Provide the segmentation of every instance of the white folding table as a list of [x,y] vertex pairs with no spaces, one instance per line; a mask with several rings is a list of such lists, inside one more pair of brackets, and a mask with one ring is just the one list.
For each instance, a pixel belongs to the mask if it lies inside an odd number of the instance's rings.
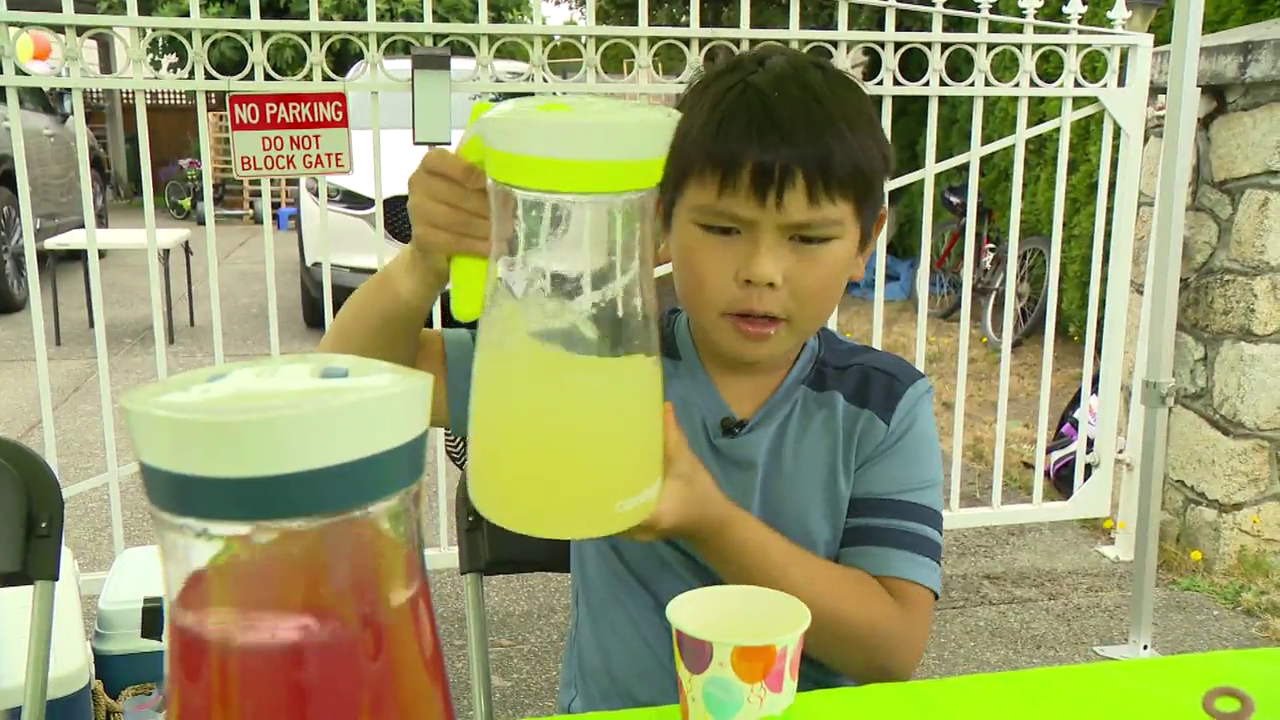
[[[178,228],[155,229],[155,239],[163,274],[163,287],[165,304],[167,340],[168,344],[174,344],[174,325],[171,280],[171,251],[180,248],[184,254],[189,321],[191,327],[195,326],[192,268],[191,263],[193,252],[190,243],[190,230]],[[50,251],[47,264],[53,303],[53,317],[55,345],[61,346],[60,310],[56,269],[57,251],[88,251],[88,238],[85,229],[76,229],[48,238],[43,245],[44,250]],[[144,228],[99,228],[95,230],[97,250],[123,251],[148,249],[148,231]],[[83,268],[84,284],[89,327],[94,327],[89,261],[86,253]]]

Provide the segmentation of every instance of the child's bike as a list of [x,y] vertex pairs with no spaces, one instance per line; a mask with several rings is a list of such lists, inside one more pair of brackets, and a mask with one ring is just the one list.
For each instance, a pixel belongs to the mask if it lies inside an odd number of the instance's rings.
[[[967,208],[967,182],[945,187],[940,194],[941,205],[954,217],[939,224],[934,228],[929,267],[929,315],[941,319],[949,319],[960,309],[964,291],[963,274]],[[1007,243],[993,223],[994,212],[984,205],[979,193],[976,216],[979,226],[975,231],[973,299],[980,302],[982,331],[988,343],[995,347],[1000,347],[1004,320],[1005,286],[1009,279]],[[1019,240],[1012,298],[1014,306],[1011,346],[1016,347],[1043,326],[1047,312],[1050,245],[1048,238],[1036,235]]]
[[183,220],[190,216],[194,208],[201,185],[202,165],[200,160],[196,158],[185,158],[177,161],[178,168],[183,175],[182,179],[172,179],[166,184],[164,195],[166,208],[171,216],[177,220]]
[[[197,215],[197,221],[202,224],[202,217],[204,213],[202,173],[202,164],[198,158],[186,158],[176,161],[183,179],[172,179],[166,184],[164,193],[166,209],[175,220],[183,220],[191,216],[193,212]],[[221,201],[224,189],[221,183],[215,182],[213,186],[213,192],[215,204]]]

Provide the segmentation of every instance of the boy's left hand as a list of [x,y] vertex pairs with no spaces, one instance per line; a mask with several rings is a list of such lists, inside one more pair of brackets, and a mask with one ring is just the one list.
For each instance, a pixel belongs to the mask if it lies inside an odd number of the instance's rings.
[[626,534],[637,540],[648,541],[665,538],[691,539],[710,530],[732,502],[721,490],[712,476],[689,446],[687,439],[677,420],[672,405],[667,402],[664,407],[664,460],[665,474],[658,502],[654,511],[646,521]]

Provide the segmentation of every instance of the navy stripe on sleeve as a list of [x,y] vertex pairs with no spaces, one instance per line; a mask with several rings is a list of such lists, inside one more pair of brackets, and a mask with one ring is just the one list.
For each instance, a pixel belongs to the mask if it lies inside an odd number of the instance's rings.
[[941,563],[942,545],[939,541],[918,532],[901,528],[862,524],[847,526],[843,532],[840,545],[842,550],[864,547],[877,547],[904,551],[923,557],[936,563]]
[[929,528],[940,534],[943,529],[943,517],[941,511],[936,508],[910,501],[890,498],[877,498],[855,497],[850,500],[847,516],[848,520],[863,519],[881,519],[913,523]]

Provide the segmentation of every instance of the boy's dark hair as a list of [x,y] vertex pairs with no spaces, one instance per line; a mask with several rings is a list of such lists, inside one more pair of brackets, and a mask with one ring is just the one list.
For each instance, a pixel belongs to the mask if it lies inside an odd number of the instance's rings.
[[675,202],[693,178],[704,175],[718,178],[722,192],[733,189],[744,177],[761,205],[773,197],[779,204],[786,190],[802,177],[811,201],[826,199],[851,201],[858,215],[863,249],[872,241],[873,224],[884,203],[885,184],[892,172],[893,154],[874,104],[858,82],[827,60],[771,43],[728,58],[697,74],[676,105],[683,115],[674,134],[659,191],[663,230],[670,230]]

